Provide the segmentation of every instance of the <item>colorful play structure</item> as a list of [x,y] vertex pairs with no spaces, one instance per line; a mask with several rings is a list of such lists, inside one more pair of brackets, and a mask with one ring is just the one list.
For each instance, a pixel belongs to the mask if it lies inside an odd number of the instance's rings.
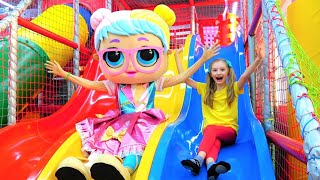
[[[190,66],[202,56],[204,46],[218,40],[222,46],[219,58],[231,59],[237,78],[254,59],[254,47],[257,42],[264,41],[268,55],[263,65],[245,87],[245,94],[239,97],[239,133],[235,145],[223,148],[219,157],[232,165],[231,171],[219,177],[219,179],[252,179],[256,180],[289,179],[320,179],[319,142],[320,116],[320,50],[317,45],[320,40],[320,36],[315,35],[320,27],[320,2],[313,0],[280,1],[270,0],[242,0],[190,1],[184,3],[172,1],[160,1],[171,7],[177,15],[177,21],[171,29],[171,49],[177,48],[181,44],[185,44],[182,56],[184,68]],[[83,159],[80,136],[76,132],[74,124],[88,117],[93,117],[97,114],[103,114],[116,107],[115,98],[100,92],[88,90],[81,87],[76,88],[62,78],[54,77],[46,72],[43,62],[55,60],[68,71],[91,80],[100,80],[104,78],[98,66],[98,61],[93,58],[92,32],[89,21],[91,13],[101,7],[109,7],[112,11],[138,8],[153,9],[158,2],[143,3],[139,1],[104,1],[82,0],[78,1],[54,0],[26,0],[5,2],[0,0],[0,19],[0,78],[1,82],[0,97],[0,150],[1,154],[0,179],[39,179],[47,180],[56,179],[55,174],[59,164],[65,157],[72,156]],[[132,179],[207,179],[204,166],[198,176],[193,176],[181,166],[180,161],[195,154],[202,136],[201,132],[202,120],[200,98],[197,92],[183,83],[157,94],[155,105],[167,114],[168,120],[158,126],[147,145],[138,170],[133,174]],[[167,75],[178,74],[173,55],[170,55]],[[195,80],[204,82],[208,64],[193,75]],[[25,15],[34,13],[36,8],[36,15]]]

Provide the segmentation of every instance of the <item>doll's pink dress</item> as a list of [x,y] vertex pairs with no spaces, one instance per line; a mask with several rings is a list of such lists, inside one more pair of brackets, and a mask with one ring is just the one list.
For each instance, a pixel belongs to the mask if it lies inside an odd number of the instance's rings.
[[162,89],[164,78],[162,78],[157,81],[143,84],[145,90],[139,99],[138,103],[134,101],[134,94],[136,85],[130,85],[116,84],[108,80],[104,81],[105,85],[110,93],[116,96],[118,100],[120,109],[107,112],[102,118],[88,118],[76,124],[76,129],[79,133],[81,137],[83,148],[81,148],[90,154],[93,152],[100,154],[109,154],[121,157],[122,158],[128,155],[142,155],[148,141],[152,133],[159,123],[165,120],[165,115],[161,110],[154,108],[154,99],[156,91],[162,91]]

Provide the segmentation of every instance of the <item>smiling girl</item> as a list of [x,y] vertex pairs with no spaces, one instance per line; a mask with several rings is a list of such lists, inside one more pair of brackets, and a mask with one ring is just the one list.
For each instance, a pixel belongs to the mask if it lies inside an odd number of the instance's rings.
[[[211,62],[206,78],[206,83],[197,82],[191,79],[187,79],[186,83],[190,86],[196,89],[201,96],[202,100],[203,126],[203,138],[201,141],[197,156],[191,159],[184,160],[180,161],[183,166],[191,171],[194,175],[198,174],[202,165],[204,160],[206,160],[207,170],[207,175],[209,180],[214,180],[221,174],[228,172],[231,168],[229,163],[222,161],[216,163],[221,146],[235,143],[238,130],[238,96],[244,92],[243,88],[252,73],[258,68],[265,56],[264,48],[260,46],[258,53],[257,59],[246,69],[237,82],[236,81],[236,77],[231,62],[224,59],[217,59]],[[181,49],[178,49],[175,54],[176,61],[179,73],[183,71],[179,56]]]

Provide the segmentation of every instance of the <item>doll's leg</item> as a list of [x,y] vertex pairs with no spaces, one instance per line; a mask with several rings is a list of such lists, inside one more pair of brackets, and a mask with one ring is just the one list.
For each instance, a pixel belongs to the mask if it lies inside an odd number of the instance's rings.
[[58,169],[55,174],[58,180],[64,180],[68,179],[77,180],[89,180],[90,178],[90,174],[88,170],[82,162],[78,159],[74,157],[69,157],[65,159],[59,164],[59,165]]
[[90,169],[91,175],[92,178],[96,180],[105,180],[107,176],[109,178],[107,179],[118,180],[130,180],[130,174],[127,168],[125,168],[117,157],[111,155],[103,154],[97,157],[94,163],[91,167]]

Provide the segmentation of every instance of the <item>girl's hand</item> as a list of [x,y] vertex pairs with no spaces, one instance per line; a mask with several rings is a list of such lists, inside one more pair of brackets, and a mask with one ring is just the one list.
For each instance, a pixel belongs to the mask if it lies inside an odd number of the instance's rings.
[[47,72],[64,77],[65,72],[58,63],[54,60],[54,62],[48,61],[45,63],[46,68],[50,71]]
[[265,57],[265,47],[264,43],[260,43],[255,51],[256,56],[256,60],[261,61],[263,61]]
[[215,43],[210,47],[209,48],[205,47],[204,52],[201,58],[201,59],[205,60],[203,61],[205,62],[212,58],[212,57],[217,55],[218,54],[220,53],[218,52],[220,49],[220,44],[217,42]]

